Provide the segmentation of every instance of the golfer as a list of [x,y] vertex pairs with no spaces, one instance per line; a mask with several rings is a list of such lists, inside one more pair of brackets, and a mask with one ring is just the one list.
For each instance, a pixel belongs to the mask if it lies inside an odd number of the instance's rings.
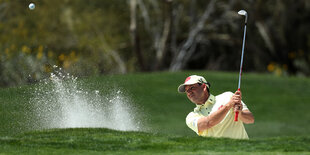
[[[196,104],[196,108],[186,116],[186,122],[187,126],[201,136],[210,137],[222,137],[238,139],[248,139],[248,136],[243,124],[243,123],[248,124],[254,123],[254,118],[252,114],[247,107],[242,101],[242,95],[240,91],[236,91],[235,93],[229,92],[225,92],[219,95],[215,96],[210,93],[210,85],[203,76],[192,75],[186,78],[185,82],[178,87],[178,91],[181,93],[185,93],[190,101]],[[234,115],[236,111],[239,111],[239,117],[238,121],[234,121]]]

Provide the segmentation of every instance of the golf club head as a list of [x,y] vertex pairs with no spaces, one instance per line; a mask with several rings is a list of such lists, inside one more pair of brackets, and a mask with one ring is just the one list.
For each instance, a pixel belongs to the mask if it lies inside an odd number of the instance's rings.
[[237,14],[245,16],[245,23],[247,23],[248,14],[247,13],[245,10],[241,10],[237,12],[239,13]]
[[239,15],[243,15],[246,16],[247,14],[248,13],[244,10],[240,10],[238,13]]

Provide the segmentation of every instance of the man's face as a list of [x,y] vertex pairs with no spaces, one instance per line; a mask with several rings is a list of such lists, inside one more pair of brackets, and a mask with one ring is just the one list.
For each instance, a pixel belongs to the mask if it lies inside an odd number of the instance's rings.
[[204,91],[205,85],[194,84],[192,85],[186,85],[185,87],[185,91],[189,100],[196,104],[204,104],[205,100],[207,96],[206,97],[206,92]]

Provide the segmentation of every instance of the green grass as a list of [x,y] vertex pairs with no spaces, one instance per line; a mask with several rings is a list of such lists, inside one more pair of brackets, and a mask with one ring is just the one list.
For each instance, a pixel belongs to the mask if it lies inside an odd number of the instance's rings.
[[224,139],[214,139],[198,137],[185,125],[185,116],[196,106],[188,100],[184,94],[177,93],[177,87],[189,75],[194,74],[203,75],[211,84],[211,93],[216,95],[226,91],[235,91],[237,86],[238,73],[193,71],[171,73],[166,72],[91,77],[79,79],[80,86],[87,90],[99,90],[102,94],[107,93],[112,89],[119,88],[128,96],[135,105],[141,109],[139,116],[145,118],[146,133],[138,132],[121,132],[104,129],[77,129],[34,131],[29,126],[31,110],[29,103],[30,99],[33,95],[33,90],[40,85],[29,85],[13,88],[0,89],[1,116],[0,120],[1,126],[0,131],[1,141],[0,152],[15,153],[46,153],[51,152],[64,154],[69,153],[117,153],[121,154],[125,152],[149,154],[158,153],[183,154],[203,154],[207,153],[216,154],[234,153],[239,154],[243,152],[270,154],[278,153],[282,154],[286,152],[299,154],[303,152],[309,152],[310,113],[308,112],[310,108],[310,79],[293,77],[277,77],[265,74],[243,73],[242,85],[243,99],[255,116],[255,124],[245,126],[251,139],[247,141]]
[[310,151],[310,146],[308,145],[310,141],[310,137],[292,137],[270,138],[245,140],[220,139],[196,137],[163,135],[139,132],[123,132],[105,129],[53,129],[55,130],[50,130],[27,133],[13,137],[2,137],[0,140],[2,153],[55,153],[89,153],[126,153],[134,154],[138,153],[149,154],[154,153],[169,154],[193,153],[191,154],[213,153],[217,152],[227,153],[227,152],[239,154],[243,152],[260,152],[264,153],[269,152],[284,152],[296,152],[296,154],[301,154]]

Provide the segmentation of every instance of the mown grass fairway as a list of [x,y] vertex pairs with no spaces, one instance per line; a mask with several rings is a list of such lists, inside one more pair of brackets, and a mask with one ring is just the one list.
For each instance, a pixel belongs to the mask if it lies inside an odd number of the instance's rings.
[[32,112],[28,102],[33,95],[33,89],[39,85],[24,86],[16,88],[0,89],[1,115],[0,121],[1,125],[0,133],[1,139],[0,152],[13,153],[35,153],[44,154],[53,152],[62,154],[69,153],[117,153],[121,154],[125,152],[134,154],[138,153],[151,154],[155,153],[188,154],[220,153],[239,154],[243,152],[261,153],[265,154],[284,153],[308,154],[310,150],[309,125],[310,115],[308,111],[310,107],[310,79],[305,78],[285,77],[276,77],[269,75],[247,73],[243,74],[242,85],[243,99],[255,116],[255,124],[245,126],[251,139],[247,141],[224,139],[214,139],[198,137],[185,125],[185,116],[196,106],[189,102],[184,94],[177,93],[177,87],[189,75],[194,74],[203,75],[211,84],[211,93],[216,95],[225,91],[235,91],[237,87],[238,73],[211,72],[199,71],[188,71],[185,72],[170,73],[166,72],[92,77],[79,79],[80,86],[88,90],[100,90],[101,95],[108,93],[110,89],[119,88],[130,97],[135,106],[140,108],[139,116],[145,118],[144,124],[145,128],[144,132],[122,132],[105,129],[63,129],[35,131],[30,126],[32,118],[27,116]]

